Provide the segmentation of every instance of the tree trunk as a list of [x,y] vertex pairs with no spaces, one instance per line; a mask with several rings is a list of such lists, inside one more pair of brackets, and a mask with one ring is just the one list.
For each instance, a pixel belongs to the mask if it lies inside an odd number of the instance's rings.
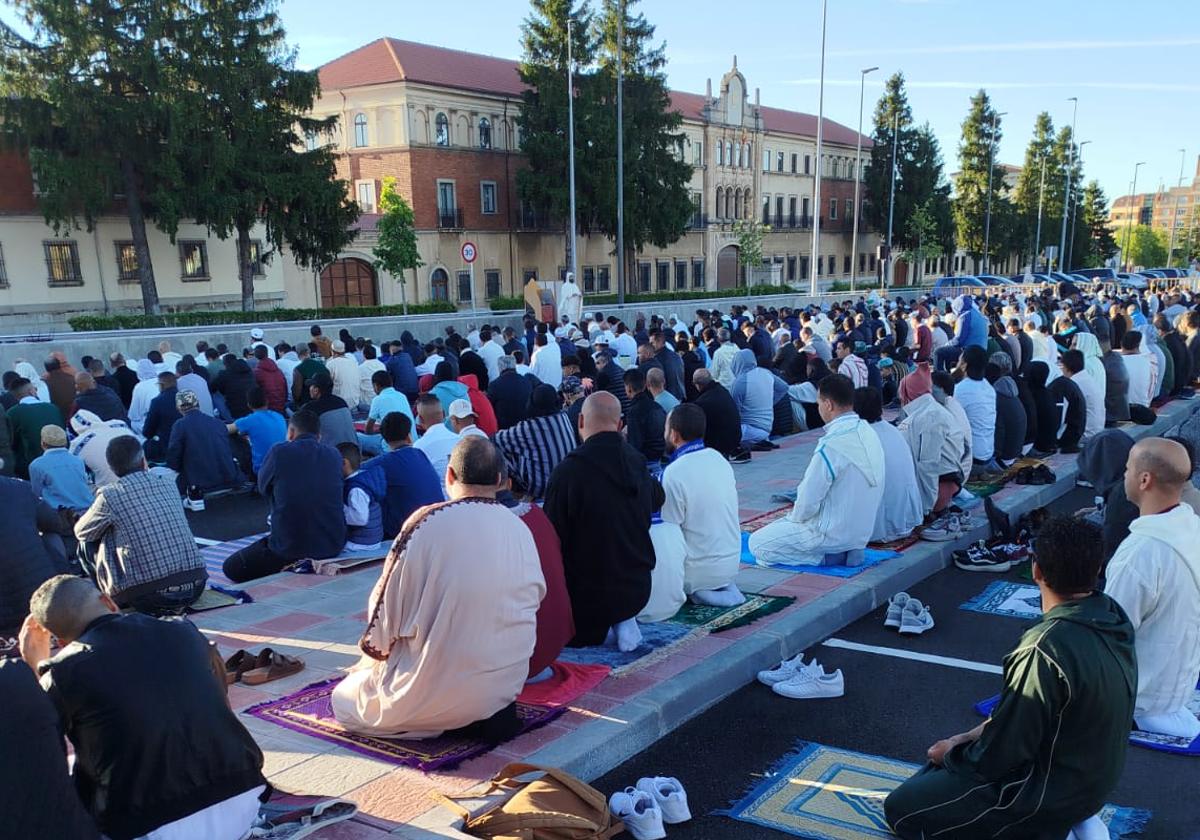
[[236,246],[238,266],[238,271],[241,293],[241,311],[250,312],[255,311],[254,270],[250,252],[251,246],[249,225],[239,221],[237,225],[237,241]]
[[[403,276],[403,272],[401,272],[400,281],[400,289],[403,315],[408,316],[408,308],[406,292],[405,288],[406,284],[405,280]],[[416,268],[413,269],[414,275],[414,281],[416,281]]]
[[127,213],[136,257],[140,285],[142,293],[144,313],[148,315],[160,315],[160,307],[147,235],[144,211],[141,203],[140,186],[133,161],[127,157],[121,159],[121,169],[126,199]]

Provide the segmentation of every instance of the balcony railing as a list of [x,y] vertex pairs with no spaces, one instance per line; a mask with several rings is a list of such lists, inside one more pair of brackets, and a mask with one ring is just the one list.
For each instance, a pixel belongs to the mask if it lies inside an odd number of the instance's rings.
[[703,229],[708,227],[709,222],[709,218],[707,214],[701,214],[697,213],[692,215],[687,225],[688,229]]
[[562,222],[557,222],[545,211],[526,207],[521,210],[518,221],[521,230],[530,231],[542,231],[561,230],[563,226]]
[[464,215],[461,209],[454,208],[442,209],[440,208],[438,214],[438,225],[439,229],[462,229],[465,227],[464,220]]

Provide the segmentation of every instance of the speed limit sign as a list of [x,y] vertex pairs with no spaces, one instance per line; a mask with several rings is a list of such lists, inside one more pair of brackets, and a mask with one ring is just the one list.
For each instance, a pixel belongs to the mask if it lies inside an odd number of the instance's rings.
[[462,244],[461,254],[464,261],[469,264],[474,262],[477,256],[477,250],[475,244],[469,241]]

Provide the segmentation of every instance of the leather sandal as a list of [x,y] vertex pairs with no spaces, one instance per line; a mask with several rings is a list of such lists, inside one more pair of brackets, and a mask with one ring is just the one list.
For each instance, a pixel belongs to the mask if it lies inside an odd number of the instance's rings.
[[224,662],[226,684],[232,684],[238,681],[247,670],[256,667],[257,656],[240,649]]
[[297,658],[278,653],[269,648],[265,648],[259,655],[253,667],[241,674],[241,681],[247,685],[258,685],[290,676],[304,669],[305,665],[303,661]]

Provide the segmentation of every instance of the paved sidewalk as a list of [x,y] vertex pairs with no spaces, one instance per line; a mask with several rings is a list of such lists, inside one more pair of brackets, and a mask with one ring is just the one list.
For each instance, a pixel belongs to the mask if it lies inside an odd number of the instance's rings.
[[[562,717],[454,770],[425,773],[375,760],[242,714],[241,718],[264,750],[267,775],[275,786],[298,793],[339,796],[354,800],[366,814],[395,824],[394,834],[402,837],[465,836],[453,830],[454,815],[432,805],[432,792],[463,794],[480,785],[505,764],[517,760],[561,767],[586,779],[596,778],[754,679],[755,673],[815,643],[876,608],[889,597],[949,565],[951,550],[990,533],[981,506],[974,511],[972,530],[956,543],[917,543],[899,556],[848,579],[743,566],[737,582],[744,591],[796,597],[794,605],[750,625],[698,638],[664,659],[626,676],[609,678],[574,703]],[[230,701],[238,711],[340,673],[358,660],[357,641],[364,625],[367,598],[380,570],[377,565],[333,577],[281,574],[247,586],[256,602],[196,615],[194,621],[228,655],[239,648],[267,646],[305,659],[307,669],[293,677],[253,688],[237,684],[230,687]],[[820,433],[816,431],[782,439],[780,451],[756,454],[749,464],[736,466],[742,522],[784,506],[770,495],[795,488]],[[1075,456],[1056,456],[1048,462],[1059,479],[1054,486],[1008,486],[992,496],[998,505],[1014,516],[1050,502],[1075,486]],[[1198,400],[1172,403],[1160,410],[1156,426],[1125,428],[1134,437],[1171,432],[1200,408]],[[380,836],[378,830],[352,825],[332,836],[346,840]]]

